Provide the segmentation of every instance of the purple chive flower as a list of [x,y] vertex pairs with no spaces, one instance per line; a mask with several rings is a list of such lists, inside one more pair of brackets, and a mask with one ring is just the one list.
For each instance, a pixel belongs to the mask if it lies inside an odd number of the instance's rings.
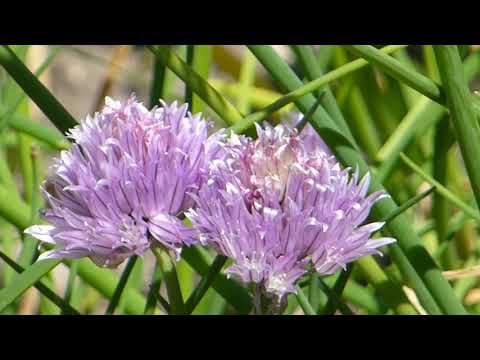
[[81,124],[72,129],[69,136],[76,141],[70,150],[62,152],[53,167],[53,175],[47,179],[42,190],[51,207],[42,211],[42,218],[52,225],[35,225],[25,231],[42,241],[57,245],[56,249],[42,253],[41,258],[69,258],[90,257],[97,265],[114,267],[133,254],[141,255],[153,244],[162,246],[173,251],[178,257],[182,244],[190,245],[195,242],[191,231],[175,216],[193,206],[193,199],[187,194],[197,192],[201,181],[200,171],[219,149],[218,144],[223,132],[207,137],[209,124],[198,115],[193,116],[187,112],[187,105],[179,106],[175,103],[148,110],[132,96],[127,101],[121,102],[107,98],[105,108],[93,117],[88,116]]
[[395,241],[391,238],[371,239],[371,234],[383,226],[383,222],[378,222],[362,225],[374,203],[387,195],[381,192],[376,192],[367,196],[370,178],[368,174],[359,181],[358,172],[351,174],[350,169],[343,169],[313,129],[305,128],[306,132],[298,135],[296,129],[286,123],[273,127],[267,124],[264,130],[257,125],[258,140],[252,140],[242,136],[233,135],[224,143],[224,156],[211,162],[204,184],[195,197],[197,207],[186,214],[199,234],[200,241],[205,244],[211,244],[217,251],[233,260],[233,265],[227,269],[227,274],[234,274],[245,283],[256,283],[263,293],[280,302],[285,294],[295,292],[297,280],[307,272],[310,264],[321,274],[331,274],[351,261],[368,254],[380,254],[377,248]]

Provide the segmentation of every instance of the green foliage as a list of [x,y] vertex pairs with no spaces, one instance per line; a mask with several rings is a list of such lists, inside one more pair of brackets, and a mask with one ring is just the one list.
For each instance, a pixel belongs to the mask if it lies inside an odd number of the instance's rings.
[[[390,263],[369,256],[350,264],[347,270],[328,277],[310,274],[299,283],[296,295],[290,295],[285,313],[303,312],[308,315],[341,314],[466,314],[466,296],[479,285],[475,278],[446,280],[442,271],[470,267],[477,263],[480,255],[476,249],[480,199],[479,129],[480,97],[471,92],[469,84],[480,75],[480,54],[462,46],[462,54],[455,45],[422,46],[420,61],[410,56],[406,45],[392,45],[381,48],[367,45],[323,46],[319,49],[305,45],[292,46],[288,61],[278,55],[273,47],[254,45],[242,47],[235,66],[230,63],[235,56],[222,47],[208,45],[168,46],[154,45],[140,50],[153,64],[145,70],[152,73],[148,99],[152,107],[162,98],[188,101],[193,112],[202,112],[213,118],[218,126],[228,126],[230,131],[254,135],[253,123],[278,119],[278,115],[286,109],[296,108],[322,137],[343,164],[372,174],[371,192],[382,188],[392,196],[374,206],[369,220],[387,222],[380,235],[396,237],[397,243],[384,250]],[[38,221],[38,209],[44,206],[38,190],[51,158],[71,145],[63,134],[78,123],[67,109],[39,79],[65,47],[53,47],[36,71],[30,71],[27,59],[32,46],[0,47],[0,67],[6,71],[0,78],[0,284],[0,313],[14,313],[19,311],[29,289],[35,287],[40,293],[39,313],[174,314],[250,314],[255,301],[246,287],[222,273],[229,264],[228,259],[196,246],[183,249],[181,262],[175,264],[165,251],[157,251],[141,260],[132,256],[121,272],[97,267],[89,259],[36,261],[38,243],[22,233],[25,228]],[[34,103],[57,129],[43,125],[30,110],[28,99]],[[68,270],[63,297],[57,294],[59,279],[53,269],[58,267]],[[478,313],[480,306],[468,304],[468,312]],[[217,71],[217,67],[231,73],[225,76]],[[21,255],[13,259],[17,246]],[[297,67],[305,79],[300,79]]]

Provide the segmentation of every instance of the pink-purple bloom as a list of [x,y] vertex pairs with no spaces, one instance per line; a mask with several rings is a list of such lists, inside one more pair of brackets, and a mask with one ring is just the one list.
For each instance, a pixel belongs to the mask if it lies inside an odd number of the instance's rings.
[[200,114],[193,116],[187,112],[187,105],[178,106],[176,102],[148,110],[132,96],[127,101],[121,102],[107,98],[105,108],[93,117],[87,116],[81,124],[71,130],[70,137],[76,141],[70,150],[62,152],[53,167],[53,173],[46,181],[42,190],[50,206],[42,212],[42,218],[51,225],[35,225],[25,231],[42,241],[56,245],[54,249],[41,254],[42,258],[67,258],[90,257],[97,265],[115,267],[130,255],[141,255],[152,245],[160,245],[172,251],[178,256],[182,246],[196,243],[191,229],[186,228],[177,215],[191,207],[194,203],[190,195],[197,192],[202,180],[200,172],[219,149],[218,141],[224,134],[220,132],[208,137],[209,123],[203,119]]
[[383,226],[383,222],[364,223],[373,204],[386,195],[382,192],[375,192],[367,196],[370,178],[368,174],[360,180],[357,172],[351,173],[350,169],[343,169],[325,144],[308,124],[300,136],[294,127],[285,123],[273,127],[267,124],[264,129],[257,125],[258,139],[253,140],[243,136],[232,135],[225,142],[221,156],[211,161],[200,191],[194,196],[197,207],[186,213],[203,244],[210,244],[220,253],[232,259],[233,263],[227,270],[227,274],[233,274],[244,282],[256,284],[264,294],[279,301],[288,293],[296,292],[296,282],[312,267],[322,275],[332,274],[350,262],[364,255],[379,254],[378,248],[396,241],[391,238],[372,239],[371,235]]

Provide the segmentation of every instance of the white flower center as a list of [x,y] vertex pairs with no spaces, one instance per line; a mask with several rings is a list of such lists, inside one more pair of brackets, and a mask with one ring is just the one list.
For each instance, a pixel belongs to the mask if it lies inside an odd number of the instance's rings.
[[277,273],[279,274],[274,274],[269,277],[266,286],[266,290],[270,292],[273,292],[279,294],[286,292],[287,288],[286,280],[287,276],[286,273]]

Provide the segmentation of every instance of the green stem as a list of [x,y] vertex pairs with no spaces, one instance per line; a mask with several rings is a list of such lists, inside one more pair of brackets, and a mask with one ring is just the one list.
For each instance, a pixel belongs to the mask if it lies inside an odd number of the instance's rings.
[[[329,301],[332,301],[335,307],[337,307],[342,314],[345,315],[354,315],[350,308],[346,305],[338,298],[336,293],[329,288],[323,281],[323,280],[319,279],[319,285],[322,290],[328,297]],[[328,301],[327,304],[328,306]]]
[[[195,49],[195,45],[187,45],[186,56],[186,65],[193,69],[193,64]],[[191,88],[188,84],[189,83],[185,83],[185,103],[189,104],[189,109],[192,109],[192,105],[193,92]]]
[[169,254],[165,251],[161,250],[157,248],[151,248],[156,257],[159,268],[160,268],[167,287],[167,291],[170,305],[171,309],[173,315],[177,315],[186,314],[185,307],[182,296],[181,291],[176,272],[175,266]]
[[[67,284],[63,298],[66,303],[70,303],[73,297],[74,292],[75,288],[75,280],[77,276],[78,264],[77,260],[73,260],[72,265],[70,269],[69,274],[67,281]],[[61,314],[65,314],[64,310]]]
[[112,315],[114,312],[119,302],[124,289],[127,283],[128,279],[137,260],[138,256],[133,255],[128,261],[122,273],[109,304],[106,310],[105,315]]
[[247,49],[244,53],[239,75],[238,84],[239,89],[238,93],[237,102],[237,107],[240,113],[247,114],[250,110],[251,87],[254,85],[255,79],[256,64],[255,57]]
[[305,314],[306,315],[317,315],[311,304],[309,302],[303,291],[300,286],[297,286],[297,289],[296,298],[298,302]]
[[228,258],[222,255],[217,255],[213,262],[208,271],[202,279],[188,299],[185,305],[186,311],[187,314],[191,314],[203,297],[212,284],[216,276],[221,270]]
[[[341,297],[353,269],[353,264],[349,264],[346,271],[342,271],[340,275],[334,285],[333,290],[337,299]],[[338,307],[338,305],[333,297],[329,297],[326,305],[323,311],[323,314],[328,315],[333,315]]]
[[157,299],[157,294],[159,293],[161,285],[162,276],[161,272],[157,263],[155,263],[155,267],[152,276],[149,289],[147,296],[147,299],[144,312],[145,315],[149,315],[153,314],[156,307]]
[[153,65],[153,78],[151,84],[149,104],[150,109],[159,103],[159,99],[163,98],[164,81],[166,72],[166,68],[164,64],[155,58]]
[[[448,151],[452,143],[452,137],[449,131],[450,129],[448,117],[444,117],[437,125],[435,129],[433,164],[433,178],[443,185],[447,186],[447,175]],[[435,193],[433,199],[432,212],[434,219],[438,242],[440,244],[443,242],[447,241],[449,210],[449,205],[447,199],[439,193]],[[456,260],[452,251],[446,251],[444,259],[447,268],[452,268]]]
[[480,208],[480,164],[477,160],[480,153],[480,131],[470,99],[468,85],[465,80],[462,64],[459,52],[457,47],[453,45],[436,45],[434,48],[445,93],[450,114],[451,121],[455,130],[467,171],[478,207]]

